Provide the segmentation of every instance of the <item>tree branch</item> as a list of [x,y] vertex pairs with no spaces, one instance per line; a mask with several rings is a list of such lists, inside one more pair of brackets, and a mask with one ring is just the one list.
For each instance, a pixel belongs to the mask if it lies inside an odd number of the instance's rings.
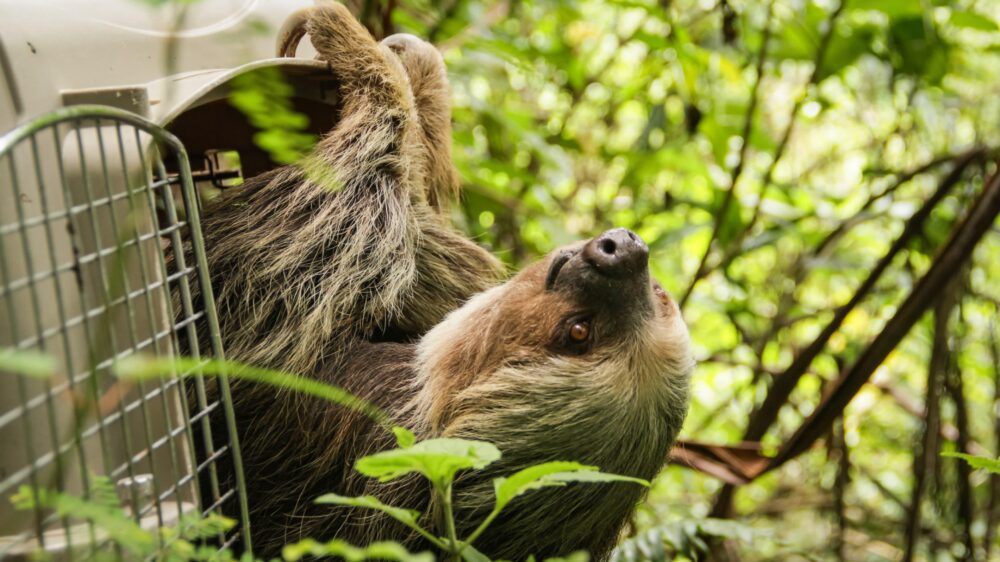
[[809,448],[815,440],[828,430],[829,426],[865,383],[873,372],[909,331],[912,326],[939,296],[940,292],[968,260],[977,244],[990,229],[1000,212],[1000,171],[985,181],[982,192],[970,208],[965,218],[953,228],[951,237],[938,254],[927,273],[922,277],[881,332],[867,347],[853,366],[839,377],[834,389],[778,452],[769,469],[773,470]]
[[[986,514],[986,528],[984,536],[985,559],[990,560],[994,551],[997,522],[1000,517],[1000,475],[991,474],[988,488],[989,492]],[[995,383],[993,401],[991,410],[995,413],[997,408],[1000,404],[1000,341],[998,341],[996,319],[990,323],[990,342],[989,347],[993,362]],[[1000,416],[995,416],[994,425],[994,433],[995,445],[994,456],[1000,456]],[[1000,315],[1000,304],[994,304],[995,313]]]
[[[759,441],[777,418],[781,408],[787,401],[792,392],[813,361],[824,349],[829,340],[838,330],[848,315],[872,290],[881,276],[900,252],[920,230],[933,209],[952,189],[959,181],[966,168],[980,152],[966,153],[956,162],[950,173],[940,182],[937,190],[907,222],[903,231],[887,252],[879,261],[849,301],[836,310],[834,316],[821,332],[808,346],[795,356],[791,364],[782,374],[776,377],[761,406],[751,413],[747,428],[743,438],[744,441]],[[727,484],[719,492],[711,515],[715,517],[724,517],[728,514],[733,490]]]
[[913,559],[921,531],[921,508],[928,475],[934,473],[940,446],[940,406],[942,390],[949,362],[948,353],[948,322],[955,303],[954,287],[950,287],[935,307],[933,340],[927,375],[926,414],[924,420],[924,429],[919,450],[914,456],[913,467],[914,482],[906,519],[904,541],[905,548],[903,560],[909,562]]
[[[961,351],[961,338],[956,338],[951,351],[949,363],[945,376],[945,388],[954,408],[954,418],[957,431],[954,441],[958,452],[971,453],[972,439],[970,433],[967,404],[965,399],[962,372],[958,364],[958,355]],[[975,551],[972,527],[974,522],[975,506],[971,481],[972,471],[970,465],[962,459],[948,459],[955,467],[954,475],[956,479],[957,497],[957,515],[960,525],[956,542],[961,542],[965,547],[965,551],[959,560],[972,561]],[[961,325],[966,323],[960,307]]]
[[761,185],[761,190],[749,222],[743,230],[743,234],[735,239],[733,247],[738,247],[739,243],[757,222],[762,203],[765,198],[768,187],[773,180],[773,175],[778,163],[783,156],[792,135],[799,111],[807,98],[810,86],[817,84],[822,71],[825,57],[836,28],[836,23],[846,6],[849,0],[842,0],[838,6],[827,21],[827,27],[818,46],[811,74],[807,83],[801,94],[797,97],[790,114],[789,122],[775,150],[775,154],[767,170]]
[[799,381],[813,361],[823,350],[831,337],[837,332],[848,315],[868,294],[874,287],[881,276],[915,235],[920,232],[925,221],[937,204],[948,195],[961,178],[964,171],[978,153],[970,153],[962,156],[955,164],[952,170],[940,183],[936,191],[907,222],[902,232],[887,252],[872,269],[869,275],[856,291],[849,301],[837,309],[834,316],[817,337],[801,352],[795,358],[792,363],[774,382],[759,409],[751,415],[744,438],[745,440],[756,441],[761,438],[777,417],[780,407],[785,403]]

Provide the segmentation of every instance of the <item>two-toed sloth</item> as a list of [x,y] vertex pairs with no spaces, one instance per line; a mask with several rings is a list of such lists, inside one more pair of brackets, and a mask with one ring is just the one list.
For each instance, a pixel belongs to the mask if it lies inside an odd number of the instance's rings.
[[[459,537],[471,532],[493,505],[492,479],[541,462],[572,459],[607,471],[648,479],[661,469],[686,413],[691,360],[687,332],[676,304],[648,274],[646,244],[633,233],[621,228],[555,251],[502,284],[503,268],[495,258],[448,226],[446,203],[458,192],[452,161],[448,87],[442,59],[432,46],[411,36],[393,36],[378,44],[342,5],[321,4],[303,18],[304,30],[338,81],[341,97],[340,119],[302,166],[284,167],[249,180],[234,195],[206,209],[203,227],[224,349],[229,358],[300,374],[339,386],[378,405],[420,438],[447,436],[485,440],[497,445],[504,456],[485,471],[462,474],[454,488]],[[330,491],[349,496],[373,494],[390,504],[436,514],[428,484],[416,478],[384,485],[352,472],[357,457],[395,446],[391,435],[361,414],[289,391],[235,381],[232,390],[247,487],[255,555],[276,556],[283,544],[302,538],[343,538],[355,544],[393,538],[416,550],[429,546],[403,526],[370,511],[313,504],[315,497]],[[587,484],[531,492],[515,500],[474,545],[493,559],[523,560],[531,554],[544,558],[586,549],[597,561],[606,558],[644,491],[634,484]]]

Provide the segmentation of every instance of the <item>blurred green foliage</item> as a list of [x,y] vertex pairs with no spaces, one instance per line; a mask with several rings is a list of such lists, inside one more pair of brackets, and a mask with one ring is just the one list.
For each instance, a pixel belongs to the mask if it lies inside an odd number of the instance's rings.
[[253,139],[255,144],[267,153],[274,162],[281,164],[293,164],[299,162],[311,149],[317,140],[314,135],[307,133],[308,117],[295,111],[291,104],[292,88],[284,79],[277,68],[265,66],[237,76],[232,79],[229,103],[247,116],[250,124],[258,130]]

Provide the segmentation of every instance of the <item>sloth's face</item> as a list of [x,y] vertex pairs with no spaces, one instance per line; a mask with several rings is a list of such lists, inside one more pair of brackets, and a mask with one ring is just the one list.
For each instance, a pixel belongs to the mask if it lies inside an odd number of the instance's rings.
[[503,285],[476,296],[428,333],[420,345],[421,380],[429,423],[438,432],[500,395],[511,401],[520,386],[526,397],[539,389],[560,395],[581,392],[580,400],[618,398],[624,403],[683,402],[691,365],[687,331],[676,304],[648,273],[648,247],[638,236],[625,229],[613,229],[593,239],[556,250]]
[[[594,239],[557,250],[541,262],[530,267],[513,281],[521,296],[559,314],[559,318],[547,317],[554,324],[549,347],[552,351],[576,355],[600,352],[602,348],[613,348],[660,324],[668,326],[680,322],[679,310],[674,302],[658,283],[648,275],[648,249],[643,240],[629,230],[618,228],[604,233]],[[544,279],[538,292],[538,276],[543,270]]]

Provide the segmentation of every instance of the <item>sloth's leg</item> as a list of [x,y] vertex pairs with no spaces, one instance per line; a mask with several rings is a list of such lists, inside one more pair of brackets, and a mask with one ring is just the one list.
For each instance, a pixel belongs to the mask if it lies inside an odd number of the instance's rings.
[[451,106],[446,68],[440,52],[431,44],[409,34],[396,34],[383,39],[382,44],[387,46],[398,56],[406,71],[415,101],[419,123],[419,135],[425,160],[426,197],[429,204],[440,213],[446,214],[450,202],[457,197],[460,186],[458,175],[452,163]]

